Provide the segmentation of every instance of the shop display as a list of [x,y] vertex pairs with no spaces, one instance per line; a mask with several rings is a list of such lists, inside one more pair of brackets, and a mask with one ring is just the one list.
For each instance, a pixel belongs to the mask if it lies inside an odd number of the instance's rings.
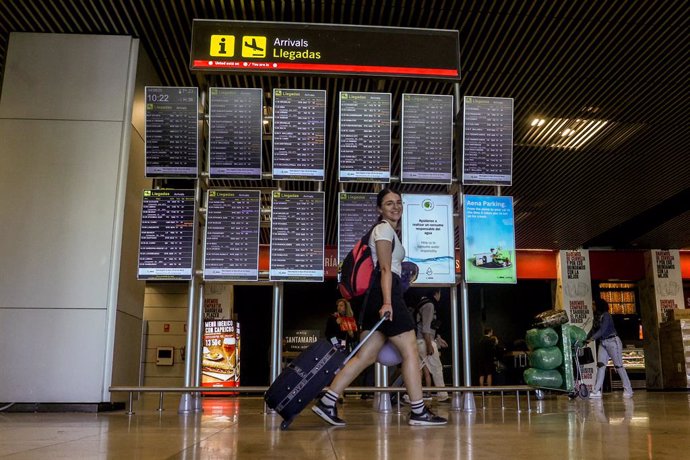
[[599,290],[601,298],[605,300],[609,303],[609,312],[613,315],[631,315],[637,313],[636,300],[636,284],[632,283],[614,282],[599,283]]

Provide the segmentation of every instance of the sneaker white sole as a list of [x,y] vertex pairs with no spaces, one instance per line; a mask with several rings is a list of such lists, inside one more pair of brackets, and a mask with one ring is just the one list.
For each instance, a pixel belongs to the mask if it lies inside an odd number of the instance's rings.
[[437,422],[421,421],[411,420],[411,418],[408,422],[409,425],[414,426],[442,426],[447,424],[447,420],[446,422]]
[[342,423],[337,422],[333,420],[325,413],[319,408],[316,406],[312,406],[312,411],[322,419],[331,425],[336,426],[343,426],[347,425],[344,422]]

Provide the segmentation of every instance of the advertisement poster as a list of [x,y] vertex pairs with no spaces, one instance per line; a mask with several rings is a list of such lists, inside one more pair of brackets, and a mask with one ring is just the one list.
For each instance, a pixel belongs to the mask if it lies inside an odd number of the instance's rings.
[[[589,332],[593,326],[594,314],[592,308],[592,293],[589,254],[589,250],[570,250],[559,252],[557,263],[557,285],[556,308],[566,310],[570,324],[581,328]],[[581,367],[582,377],[591,392],[595,381],[597,365],[596,362]],[[595,342],[589,345],[592,351],[595,358],[596,352]]]
[[233,285],[222,283],[206,283],[204,291],[204,321],[231,319],[233,314],[233,310],[234,294]]
[[232,388],[240,385],[240,344],[239,323],[229,320],[211,320],[204,323],[205,327],[203,338],[202,371],[202,386],[213,387],[223,387]]
[[512,197],[465,195],[463,205],[464,227],[464,256],[465,280],[469,283],[484,283],[513,284],[517,283],[513,202]]
[[680,263],[680,254],[679,250],[651,250],[646,256],[645,260],[647,277],[652,276],[651,281],[654,287],[655,300],[658,322],[661,323],[669,319],[669,311],[675,309],[684,308],[683,286]]
[[403,270],[409,269],[412,264],[417,265],[413,271],[418,271],[416,279],[412,278],[414,283],[421,284],[450,284],[455,283],[455,261],[453,215],[453,197],[449,195],[421,195],[403,194],[403,245],[406,251]]
[[308,346],[317,341],[321,335],[321,331],[317,329],[302,329],[298,330],[285,330],[284,335],[283,352],[300,353],[305,350]]

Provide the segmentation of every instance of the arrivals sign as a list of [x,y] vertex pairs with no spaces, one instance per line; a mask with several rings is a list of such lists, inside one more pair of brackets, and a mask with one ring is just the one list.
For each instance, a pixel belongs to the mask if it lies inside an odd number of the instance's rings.
[[458,30],[423,29],[325,24],[207,20],[195,19],[193,24],[190,59],[190,69],[195,70],[228,71],[248,73],[292,73],[395,76],[460,80],[459,55],[459,34]]
[[455,261],[453,215],[453,198],[449,195],[421,195],[403,194],[403,245],[406,251],[406,256],[403,264],[410,263],[417,265],[418,273],[415,283],[420,284],[446,284],[455,283]]
[[463,205],[464,227],[464,252],[465,280],[469,283],[492,283],[513,284],[517,282],[516,267],[516,256],[514,230],[514,214],[512,197],[484,196],[465,195]]

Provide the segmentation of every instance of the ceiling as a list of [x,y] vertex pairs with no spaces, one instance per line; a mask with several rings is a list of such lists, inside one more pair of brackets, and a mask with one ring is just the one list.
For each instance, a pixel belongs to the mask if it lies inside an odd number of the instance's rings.
[[[322,185],[327,197],[327,244],[337,243],[336,127],[338,90],[393,92],[394,120],[399,117],[401,93],[453,94],[452,83],[428,80],[294,76],[200,75],[188,71],[191,30],[193,18],[379,25],[404,27],[457,29],[460,34],[462,95],[515,98],[513,187],[502,187],[501,194],[514,196],[517,248],[558,249],[585,247],[638,248],[690,248],[690,152],[688,138],[690,123],[690,9],[686,0],[648,1],[553,0],[525,1],[366,0],[335,2],[322,1],[178,0],[142,1],[118,0],[8,0],[0,2],[0,79],[3,71],[10,32],[76,33],[130,35],[140,39],[165,86],[195,86],[262,87],[266,93],[265,105],[270,106],[270,92],[274,87],[327,89],[329,98],[327,162],[328,180]],[[577,149],[563,141],[567,127],[580,132],[591,122],[590,136]],[[447,187],[402,184],[397,188],[410,192],[447,192]],[[464,186],[465,194],[496,194],[495,187]],[[313,190],[317,185],[310,182],[287,182],[284,189]],[[213,181],[214,186],[257,186],[257,182]],[[399,145],[393,145],[393,174],[399,174]],[[347,185],[347,191],[375,191],[372,184]],[[270,141],[264,147],[264,170],[270,170]],[[543,126],[531,126],[534,118],[545,119]],[[269,188],[276,185],[267,179],[260,185]]]

